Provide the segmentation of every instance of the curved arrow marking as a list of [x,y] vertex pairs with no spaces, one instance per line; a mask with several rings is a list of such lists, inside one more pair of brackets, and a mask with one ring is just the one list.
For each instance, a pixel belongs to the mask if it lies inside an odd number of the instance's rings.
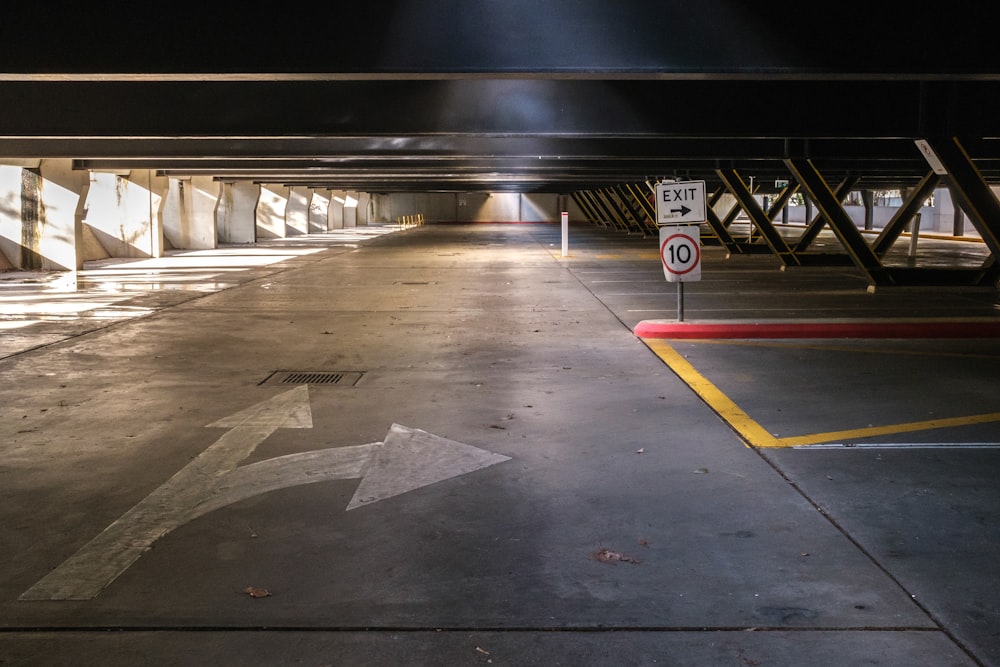
[[324,449],[278,457],[237,467],[257,446],[279,428],[312,428],[307,386],[303,385],[207,426],[231,429],[201,454],[78,551],[20,596],[19,600],[88,600],[97,596],[160,538],[174,529],[209,512],[269,491],[322,481],[362,478],[347,511],[499,463],[511,458],[393,423],[385,441],[358,446]]

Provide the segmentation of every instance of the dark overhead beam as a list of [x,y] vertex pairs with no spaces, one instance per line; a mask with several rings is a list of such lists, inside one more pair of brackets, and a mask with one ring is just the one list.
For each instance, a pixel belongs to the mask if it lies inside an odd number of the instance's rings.
[[[0,129],[6,136],[147,137],[244,137],[366,135],[434,135],[635,136],[782,138],[903,138],[921,136],[925,98],[919,81],[611,81],[548,79],[459,79],[439,81],[115,82],[0,82]],[[996,126],[986,109],[1000,107],[1000,86],[987,82],[957,82],[935,91],[936,104],[945,96],[946,124],[968,136],[988,136]]]
[[[741,3],[722,0],[662,0],[654,5],[640,0],[505,0],[501,2],[469,2],[465,0],[369,0],[310,6],[308,12],[274,24],[267,14],[243,11],[246,5],[221,2],[196,15],[167,6],[131,4],[110,11],[89,3],[16,3],[6,7],[0,29],[0,60],[9,72],[211,74],[274,76],[291,73],[333,77],[472,75],[480,73],[559,73],[565,76],[737,76],[753,77],[838,76],[993,76],[999,71],[993,23],[983,18],[980,3],[954,2],[936,7],[931,21],[927,12],[901,10],[892,4],[845,0],[813,22],[781,3]],[[924,35],[935,48],[914,48],[913,35]],[[37,48],[40,33],[47,44],[80,46],[76,48]]]

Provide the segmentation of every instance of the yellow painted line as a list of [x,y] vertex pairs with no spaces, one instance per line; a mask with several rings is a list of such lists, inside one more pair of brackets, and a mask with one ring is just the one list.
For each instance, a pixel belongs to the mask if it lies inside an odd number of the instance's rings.
[[1000,421],[1000,413],[988,413],[979,415],[951,418],[946,418],[875,427],[838,431],[785,438],[781,438],[777,446],[784,447],[792,447],[844,440],[943,428],[995,422]]
[[753,419],[716,386],[698,371],[664,339],[642,339],[644,343],[700,397],[714,411],[739,434],[748,445],[761,448],[785,448],[845,440],[995,422],[1000,422],[1000,412],[951,418],[944,418],[891,425],[804,435],[795,437],[778,438],[774,436]]
[[645,344],[675,373],[748,444],[755,447],[779,447],[786,446],[754,420],[711,382],[701,374],[679,353],[663,339],[642,339]]

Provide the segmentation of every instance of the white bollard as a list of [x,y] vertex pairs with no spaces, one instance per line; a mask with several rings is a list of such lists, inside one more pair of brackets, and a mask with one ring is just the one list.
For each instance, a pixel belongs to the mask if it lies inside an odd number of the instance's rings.
[[561,214],[561,228],[562,240],[561,257],[568,257],[568,212],[564,211]]

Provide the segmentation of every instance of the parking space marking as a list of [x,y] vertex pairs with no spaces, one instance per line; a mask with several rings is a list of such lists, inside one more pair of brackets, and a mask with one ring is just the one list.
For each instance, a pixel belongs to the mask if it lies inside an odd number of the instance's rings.
[[757,447],[782,447],[781,442],[754,420],[711,382],[700,373],[679,353],[663,339],[643,339],[643,342],[697,394],[727,423],[733,428],[747,444]]
[[1000,421],[1000,413],[988,413],[977,415],[949,418],[944,418],[865,428],[844,430],[840,431],[781,438],[782,446],[787,447],[796,447],[830,442],[904,433],[995,422]]
[[761,448],[780,448],[801,447],[855,438],[863,438],[970,425],[1000,422],[1000,412],[919,421],[865,428],[778,438],[765,429],[701,373],[664,339],[642,339],[646,345],[750,446]]

